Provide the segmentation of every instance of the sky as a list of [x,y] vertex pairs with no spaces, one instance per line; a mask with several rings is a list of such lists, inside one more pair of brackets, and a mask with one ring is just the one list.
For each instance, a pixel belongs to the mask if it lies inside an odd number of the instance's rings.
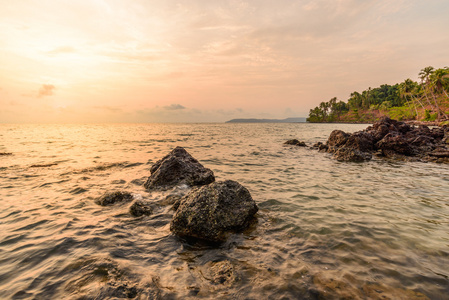
[[449,66],[449,0],[280,0],[274,1],[144,0],[0,0],[0,123],[92,123],[211,122],[222,122],[235,118],[273,118],[306,117],[310,109],[334,97],[346,101],[351,93],[386,84],[395,84],[409,78],[417,81],[419,70],[428,66],[439,68]]

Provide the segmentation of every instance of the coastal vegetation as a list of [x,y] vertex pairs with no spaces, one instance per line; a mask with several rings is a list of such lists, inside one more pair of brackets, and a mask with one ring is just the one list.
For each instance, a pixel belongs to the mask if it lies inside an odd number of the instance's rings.
[[340,101],[335,97],[326,102],[321,102],[320,105],[310,110],[307,122],[327,122],[372,123],[378,120],[383,116],[387,116],[400,121],[424,121],[449,122],[449,67],[440,68],[436,69],[430,66],[421,70],[418,75],[420,81],[415,81],[408,79],[394,85],[384,84],[376,88],[369,88],[361,92],[354,91],[346,102]]

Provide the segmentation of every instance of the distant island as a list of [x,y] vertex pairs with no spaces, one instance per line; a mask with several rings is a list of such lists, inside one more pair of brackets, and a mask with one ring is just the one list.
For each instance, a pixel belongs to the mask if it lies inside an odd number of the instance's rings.
[[307,118],[303,117],[299,117],[297,118],[275,119],[257,119],[253,118],[245,119],[234,119],[224,122],[227,123],[305,123]]

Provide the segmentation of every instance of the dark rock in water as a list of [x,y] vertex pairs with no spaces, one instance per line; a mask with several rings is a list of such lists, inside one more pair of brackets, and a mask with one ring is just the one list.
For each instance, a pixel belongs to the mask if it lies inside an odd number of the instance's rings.
[[166,189],[176,185],[185,184],[191,186],[203,185],[211,183],[215,181],[214,173],[210,169],[206,168],[202,165],[194,158],[182,147],[177,147],[162,159],[155,163],[150,169],[151,175],[143,186],[148,189]]
[[372,156],[370,153],[363,152],[359,150],[349,148],[341,147],[335,152],[333,158],[339,161],[356,162],[361,162],[369,160],[371,160]]
[[32,168],[38,168],[45,167],[49,167],[57,165],[57,163],[50,163],[48,164],[34,164],[29,167]]
[[328,146],[327,145],[322,143],[323,142],[319,142],[315,143],[312,147],[312,148],[317,149],[321,152],[326,152],[328,150]]
[[340,130],[335,130],[333,131],[332,131],[328,139],[327,145],[330,147],[338,147],[343,146],[346,142],[349,136],[350,135]]
[[170,230],[179,236],[192,237],[215,242],[221,242],[226,240],[226,234],[230,231],[237,231],[245,229],[254,215],[259,210],[247,189],[235,181],[228,180],[221,182],[215,182],[211,184],[194,189],[190,193],[183,197],[171,223]]
[[148,202],[146,202],[142,200],[136,200],[130,207],[130,213],[134,216],[139,217],[143,215],[150,215],[153,213],[153,209]]
[[133,198],[132,194],[128,192],[118,191],[107,193],[95,200],[96,203],[103,206],[111,205],[120,202],[127,202],[132,200]]
[[164,200],[160,201],[160,204],[163,205],[173,205],[177,202],[179,202],[179,200],[183,197],[180,195],[168,195]]
[[163,205],[172,205],[172,209],[175,211],[177,210],[181,202],[182,196],[178,195],[170,195],[166,197],[162,202]]
[[437,151],[429,153],[430,156],[432,156],[436,157],[445,158],[449,157],[449,151],[443,151],[439,150],[441,151]]
[[286,145],[291,145],[303,147],[307,147],[306,146],[305,142],[300,141],[296,139],[292,139],[287,141],[283,144]]
[[129,287],[128,284],[124,283],[126,284],[121,284],[116,287],[110,287],[108,291],[105,293],[109,292],[113,298],[114,297],[124,299],[128,298],[128,299],[137,297],[139,291],[137,287],[133,286]]
[[329,150],[329,149],[328,145],[320,143],[319,147],[318,145],[318,150],[321,152],[325,152]]
[[373,153],[375,156],[411,161],[428,161],[449,163],[449,158],[445,155],[449,150],[448,146],[449,142],[449,128],[445,127],[430,128],[424,125],[413,127],[403,122],[398,122],[387,117],[383,117],[377,122],[363,130],[352,134],[348,134],[340,130],[334,130],[330,135],[325,147],[317,144],[319,150],[334,153],[334,158],[341,161],[362,161],[371,159]]
[[389,150],[397,153],[409,156],[413,154],[413,150],[412,148],[402,136],[389,133],[383,139],[376,143],[376,148],[379,149],[383,150],[384,152]]
[[373,149],[374,144],[373,142],[373,138],[369,133],[365,132],[357,132],[355,133],[350,135],[347,139],[344,145],[345,148],[348,148],[358,150],[363,152],[372,151]]

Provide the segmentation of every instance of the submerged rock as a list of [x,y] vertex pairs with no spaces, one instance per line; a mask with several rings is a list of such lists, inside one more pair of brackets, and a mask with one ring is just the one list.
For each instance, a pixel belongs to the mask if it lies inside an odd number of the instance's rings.
[[194,158],[182,147],[176,147],[166,156],[154,164],[150,169],[151,175],[143,186],[148,189],[167,189],[176,185],[185,184],[189,186],[205,185],[214,182],[215,178],[213,173],[210,169],[206,168],[202,165]]
[[100,197],[95,200],[96,203],[102,206],[105,206],[114,204],[120,202],[127,202],[132,200],[133,198],[132,194],[128,192],[120,191],[114,191],[116,192],[111,192],[107,193]]
[[192,237],[215,242],[221,242],[225,240],[228,232],[233,231],[237,231],[245,229],[254,215],[258,211],[258,207],[247,189],[235,181],[228,180],[221,182],[216,182],[193,190],[183,198],[174,216],[170,226],[170,230],[179,236]]
[[286,145],[291,145],[303,147],[307,147],[306,146],[305,142],[300,141],[296,139],[292,139],[287,141],[283,144]]
[[130,213],[134,216],[139,217],[145,215],[150,215],[153,213],[153,209],[148,202],[141,200],[136,200],[130,207]]
[[32,168],[38,168],[45,167],[49,167],[57,165],[57,163],[50,163],[48,164],[34,164],[29,167]]
[[209,267],[210,273],[211,281],[216,284],[220,284],[229,285],[233,283],[234,282],[239,280],[239,276],[238,275],[234,269],[234,267],[230,261],[228,260],[223,260],[225,261],[214,262],[210,268]]

